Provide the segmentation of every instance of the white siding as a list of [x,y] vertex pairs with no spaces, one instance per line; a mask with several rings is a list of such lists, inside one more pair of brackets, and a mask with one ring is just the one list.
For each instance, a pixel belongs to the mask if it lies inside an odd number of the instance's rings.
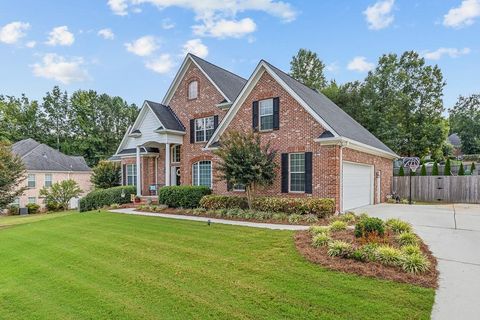
[[141,131],[142,135],[140,138],[127,137],[127,141],[125,145],[124,149],[134,148],[138,145],[141,145],[147,142],[152,141],[159,141],[159,134],[154,132],[157,129],[161,126],[161,124],[156,115],[152,112],[150,108],[145,106],[146,110],[145,110],[144,114],[140,120],[138,125],[131,130],[133,131],[137,129]]

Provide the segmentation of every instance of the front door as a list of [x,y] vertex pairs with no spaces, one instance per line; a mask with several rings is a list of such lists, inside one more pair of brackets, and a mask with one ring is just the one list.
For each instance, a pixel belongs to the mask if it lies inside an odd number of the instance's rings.
[[180,167],[171,166],[171,185],[181,185]]

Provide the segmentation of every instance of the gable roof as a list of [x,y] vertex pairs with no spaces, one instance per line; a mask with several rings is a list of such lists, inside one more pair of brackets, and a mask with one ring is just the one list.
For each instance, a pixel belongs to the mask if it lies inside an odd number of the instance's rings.
[[393,151],[351,117],[344,111],[324,95],[306,86],[264,60],[261,60],[238,96],[217,129],[212,136],[206,147],[211,147],[214,142],[218,140],[220,136],[232,120],[238,109],[253,88],[263,72],[267,72],[295,99],[305,108],[307,112],[319,122],[331,134],[318,137],[317,142],[323,139],[346,138],[361,145],[379,152],[393,158],[398,156]]
[[152,110],[165,129],[179,131],[185,131],[185,127],[178,118],[171,108],[162,104],[147,100],[144,102],[149,105]]
[[162,101],[162,105],[168,105],[173,94],[178,86],[191,63],[194,63],[203,73],[206,77],[216,88],[224,98],[224,101],[218,101],[218,103],[229,102],[233,102],[240,92],[247,81],[247,80],[231,72],[213,64],[190,53],[188,53],[183,62]]
[[32,139],[25,139],[12,145],[12,151],[19,156],[20,156],[27,170],[50,171],[91,171],[82,156],[68,156],[44,144],[39,143]]

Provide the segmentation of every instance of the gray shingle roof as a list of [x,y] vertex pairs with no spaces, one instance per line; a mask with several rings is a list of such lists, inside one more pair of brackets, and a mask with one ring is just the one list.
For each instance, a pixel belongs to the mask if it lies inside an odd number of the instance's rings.
[[267,62],[264,61],[284,82],[330,126],[339,136],[351,139],[382,150],[390,153],[395,154],[392,150],[356,121],[338,106],[324,95],[306,86],[293,78],[289,75]]
[[146,102],[151,108],[157,117],[160,121],[165,127],[165,129],[180,131],[186,131],[184,126],[170,107],[159,103],[147,100]]
[[247,80],[233,73],[215,65],[192,54],[190,54],[192,58],[203,70],[218,87],[227,97],[232,103],[240,92],[247,81]]
[[21,157],[24,164],[27,170],[50,171],[91,171],[82,156],[68,156],[44,144],[41,144],[32,139],[26,139],[13,144],[12,149],[13,152]]

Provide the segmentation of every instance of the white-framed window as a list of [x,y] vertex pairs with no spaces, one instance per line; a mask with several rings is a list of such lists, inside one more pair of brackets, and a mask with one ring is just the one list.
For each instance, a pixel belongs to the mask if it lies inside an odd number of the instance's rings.
[[36,204],[36,197],[28,197],[28,204]]
[[126,185],[131,185],[136,186],[137,180],[137,171],[136,164],[127,164],[126,167]]
[[290,153],[289,156],[289,192],[305,192],[305,153]]
[[204,142],[208,141],[213,134],[214,132],[214,117],[212,116],[210,117],[203,118],[197,119],[195,119],[195,142]]
[[273,130],[273,99],[267,99],[263,100],[259,100],[259,117],[260,131],[266,131]]
[[192,184],[196,186],[206,186],[210,188],[212,187],[212,165],[211,161],[201,161],[194,163],[192,166]]
[[52,174],[45,174],[44,187],[48,187],[47,188],[52,186]]
[[237,183],[239,184],[234,184],[233,187],[233,191],[240,192],[245,192],[246,190],[246,188],[244,184],[243,184]]
[[172,146],[171,155],[171,162],[174,163],[179,163],[181,161],[180,152],[180,145],[174,145],[176,146]]
[[17,196],[11,204],[18,207],[20,204],[20,198],[18,197]]
[[34,174],[28,174],[27,183],[28,188],[35,188],[36,186],[36,175]]
[[188,99],[196,99],[198,96],[198,81],[194,80],[195,81],[191,81],[188,85]]

